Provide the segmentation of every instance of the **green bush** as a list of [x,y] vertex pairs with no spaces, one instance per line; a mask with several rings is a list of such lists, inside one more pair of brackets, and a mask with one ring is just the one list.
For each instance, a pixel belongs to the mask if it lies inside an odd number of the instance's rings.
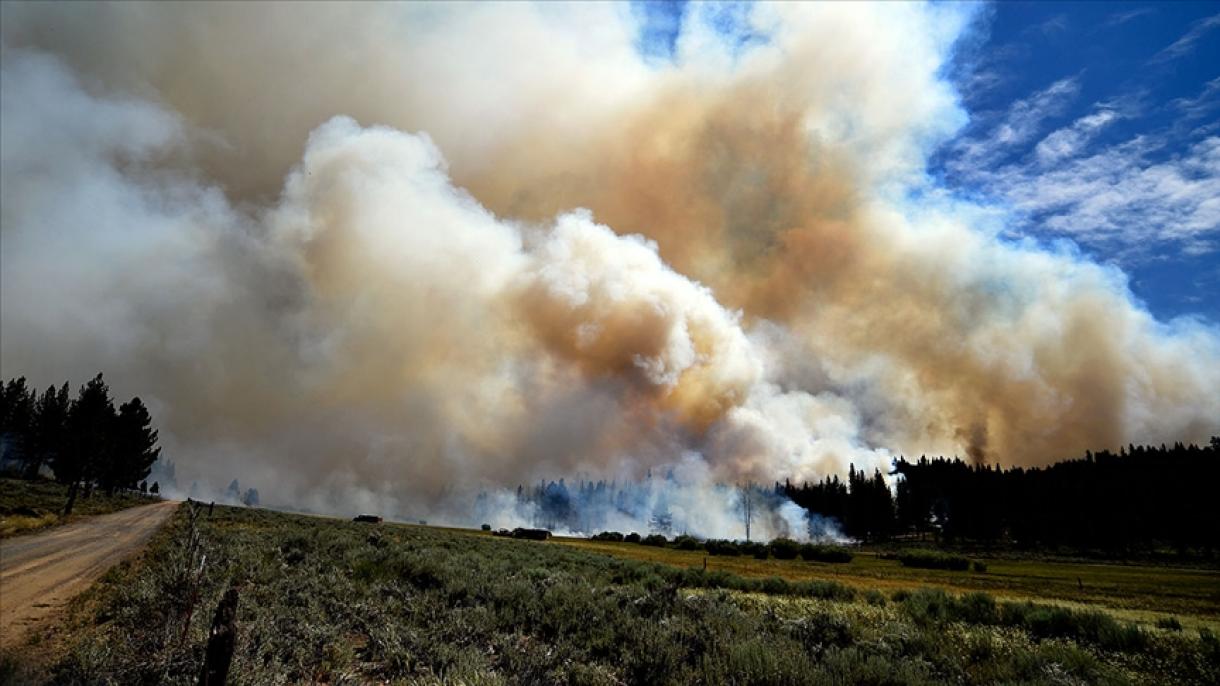
[[791,539],[785,538],[776,538],[768,545],[770,554],[777,559],[782,560],[790,560],[795,559],[801,550],[801,545],[797,542]]
[[971,562],[968,558],[955,554],[936,551],[914,549],[916,550],[905,550],[898,555],[898,560],[903,566],[917,568],[940,569],[955,571],[965,571],[969,569]]
[[972,568],[975,573],[986,573],[988,569],[987,565],[981,561],[972,561]]
[[1165,618],[1159,618],[1155,624],[1158,628],[1171,631],[1178,632],[1182,631],[1182,627],[1179,621],[1176,617],[1169,617]]
[[665,536],[658,534],[652,534],[640,540],[643,545],[658,547],[663,547],[667,545],[668,541]]
[[800,547],[800,556],[806,561],[813,561],[829,563],[850,563],[853,558],[853,554],[846,549],[841,547],[813,544],[806,543]]
[[641,537],[638,533],[632,532],[624,536],[624,541],[628,543],[641,543]]
[[624,537],[622,533],[611,531],[604,531],[592,536],[592,540],[615,542],[624,542]]
[[688,535],[679,535],[673,539],[673,547],[682,550],[691,551],[700,549],[702,547],[702,543],[697,539]]
[[769,550],[766,545],[758,542],[743,542],[736,545],[742,555],[748,555],[764,560],[768,558],[769,554]]
[[704,548],[710,555],[717,556],[730,556],[735,557],[740,555],[741,553],[735,542],[721,539],[710,539],[704,542]]

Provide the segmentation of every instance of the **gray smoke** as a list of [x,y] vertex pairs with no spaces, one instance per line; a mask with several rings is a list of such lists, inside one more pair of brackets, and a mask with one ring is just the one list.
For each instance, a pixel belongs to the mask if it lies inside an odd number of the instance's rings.
[[[941,69],[974,10],[952,5],[759,5],[749,17],[768,42],[735,54],[691,11],[674,65],[650,65],[638,56],[631,13],[619,5],[5,4],[0,9],[1,371],[44,385],[104,371],[117,393],[148,401],[181,483],[221,489],[234,477],[259,489],[263,502],[330,512],[374,511],[477,525],[474,497],[484,491],[506,519],[519,516],[514,489],[560,478],[644,483],[647,472],[682,474],[675,487],[651,487],[650,504],[626,509],[622,528],[641,528],[663,499],[676,511],[708,513],[687,528],[702,535],[738,536],[734,484],[886,467],[895,453],[956,453],[1007,464],[1032,464],[1132,441],[1201,440],[1220,429],[1220,335],[1196,320],[1157,321],[1133,300],[1122,273],[1067,252],[1001,242],[992,209],[944,199],[922,174],[927,153],[965,121]],[[797,534],[804,524],[778,513],[770,530]]]

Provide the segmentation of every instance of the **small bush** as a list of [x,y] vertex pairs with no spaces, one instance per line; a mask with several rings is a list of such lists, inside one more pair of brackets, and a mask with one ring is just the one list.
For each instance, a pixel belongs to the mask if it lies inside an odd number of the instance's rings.
[[620,542],[624,541],[624,537],[622,533],[611,531],[604,531],[592,536],[592,540],[615,542]]
[[742,555],[751,555],[757,559],[768,559],[769,551],[766,545],[756,542],[744,542],[736,545]]
[[774,576],[765,578],[762,582],[762,591],[767,594],[772,595],[786,595],[790,594],[792,589],[789,584],[785,579]]
[[490,532],[491,530],[491,525],[487,523],[485,523],[481,525],[481,530],[485,532]]
[[539,540],[544,541],[552,537],[551,531],[543,529],[537,529],[515,528],[512,533],[513,538],[532,540]]
[[812,544],[805,544],[800,547],[800,556],[806,561],[813,561],[829,563],[847,563],[851,562],[853,558],[853,554],[847,550],[841,547]]
[[628,543],[637,543],[637,544],[641,542],[641,536],[635,532],[631,532],[624,537],[624,541]]
[[801,545],[792,539],[784,538],[776,538],[769,545],[769,551],[772,556],[780,560],[790,560],[795,559],[801,550]]
[[673,541],[673,547],[681,550],[692,551],[697,550],[702,547],[700,541],[688,535],[678,535]]
[[1177,632],[1182,631],[1182,627],[1179,621],[1174,617],[1170,617],[1166,618],[1161,618],[1156,621],[1156,627],[1162,629]]
[[972,568],[975,573],[986,573],[988,570],[987,566],[984,562],[980,561],[974,561],[972,564]]
[[644,545],[658,547],[664,547],[668,542],[665,536],[658,534],[652,534],[639,541]]
[[903,566],[917,568],[940,569],[955,571],[967,571],[970,567],[970,560],[964,556],[936,551],[924,550],[908,550],[898,554],[898,560]]
[[710,539],[704,542],[704,548],[710,555],[717,556],[730,556],[735,557],[740,555],[741,553],[736,544],[732,541],[720,539]]

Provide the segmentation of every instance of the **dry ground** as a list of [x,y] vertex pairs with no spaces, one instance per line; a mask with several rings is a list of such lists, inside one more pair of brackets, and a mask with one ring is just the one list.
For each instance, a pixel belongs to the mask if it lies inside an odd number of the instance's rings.
[[28,630],[44,622],[69,600],[84,589],[114,564],[138,551],[177,507],[177,502],[163,502],[93,517],[47,531],[0,541],[0,646],[11,646],[20,642]]

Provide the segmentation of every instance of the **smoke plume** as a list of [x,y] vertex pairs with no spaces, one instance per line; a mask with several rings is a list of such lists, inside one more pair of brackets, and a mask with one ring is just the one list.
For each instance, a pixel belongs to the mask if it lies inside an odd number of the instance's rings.
[[104,370],[119,395],[139,394],[150,406],[181,483],[253,483],[264,501],[335,512],[359,509],[469,521],[474,492],[486,490],[511,520],[510,488],[560,476],[627,481],[676,465],[685,485],[630,511],[636,523],[664,497],[693,512],[698,501],[710,510],[702,535],[737,535],[730,483],[883,468],[896,454],[947,453],[998,463],[1032,465],[1128,442],[1199,441],[1220,430],[1220,334],[1197,320],[1157,321],[1133,298],[1121,270],[1090,261],[1070,248],[1001,239],[1003,212],[950,197],[924,173],[928,153],[966,122],[943,69],[975,10],[957,5],[757,5],[740,18],[761,40],[745,45],[723,38],[705,5],[688,11],[672,63],[650,63],[636,50],[637,19],[617,4],[3,4],[1,89],[2,371],[43,385]]

